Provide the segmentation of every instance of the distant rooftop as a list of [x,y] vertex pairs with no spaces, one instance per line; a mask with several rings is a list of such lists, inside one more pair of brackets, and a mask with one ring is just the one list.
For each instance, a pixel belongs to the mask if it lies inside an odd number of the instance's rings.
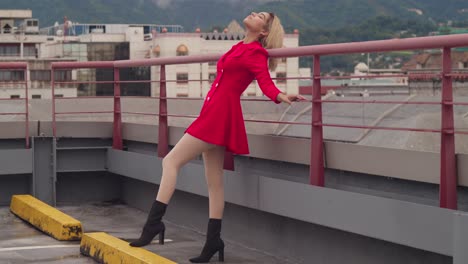
[[0,9],[0,19],[6,19],[4,18],[11,19],[23,19],[32,18],[32,10],[16,10]]
[[68,21],[65,23],[59,24],[57,23],[53,26],[42,28],[40,29],[41,34],[50,35],[56,35],[59,30],[66,33],[69,36],[76,36],[94,33],[101,33],[120,34],[125,33],[127,28],[132,27],[143,27],[144,34],[150,34],[153,32],[159,33],[163,32],[178,33],[184,32],[183,26],[179,25],[169,25],[147,24],[120,24],[98,23],[82,23]]

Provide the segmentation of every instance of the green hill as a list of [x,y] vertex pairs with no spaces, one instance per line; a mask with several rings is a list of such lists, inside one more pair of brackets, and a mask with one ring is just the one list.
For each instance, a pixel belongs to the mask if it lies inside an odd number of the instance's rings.
[[[312,27],[327,28],[337,28],[357,24],[380,15],[392,16],[404,19],[430,20],[437,22],[449,20],[461,21],[468,20],[468,12],[462,12],[463,8],[468,10],[468,3],[464,0],[336,0],[332,1],[314,0],[290,0],[286,1],[244,0],[138,0],[132,1],[124,0],[4,0],[0,2],[0,9],[19,9],[25,8],[32,9],[34,17],[39,18],[43,26],[50,26],[56,21],[61,22],[66,15],[71,20],[83,23],[96,22],[121,23],[143,23],[180,24],[184,26],[188,32],[198,27],[208,29],[214,26],[225,26],[233,19],[240,21],[252,10],[266,10],[278,13],[287,29]],[[422,15],[417,14],[418,10],[422,11]]]

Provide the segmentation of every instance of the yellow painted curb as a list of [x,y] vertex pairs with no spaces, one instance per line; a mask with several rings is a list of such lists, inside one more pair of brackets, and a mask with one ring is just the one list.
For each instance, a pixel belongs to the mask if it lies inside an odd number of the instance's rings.
[[125,241],[112,236],[103,232],[97,232],[95,233],[86,233],[84,234],[80,244],[80,252],[85,255],[89,256],[100,263],[107,263],[111,264],[118,263],[118,264],[122,263],[141,264],[145,263],[152,264],[176,264],[176,263],[142,248],[132,247]]
[[80,240],[82,235],[82,226],[79,221],[61,212],[55,208],[37,199],[30,195],[13,195],[11,200],[10,209],[14,214],[23,219],[44,232],[59,240]]

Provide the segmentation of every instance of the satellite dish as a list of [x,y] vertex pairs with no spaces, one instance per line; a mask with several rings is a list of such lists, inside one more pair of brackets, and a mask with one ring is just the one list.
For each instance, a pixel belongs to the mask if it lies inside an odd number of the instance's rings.
[[58,27],[59,25],[60,24],[56,21],[54,24],[54,27]]

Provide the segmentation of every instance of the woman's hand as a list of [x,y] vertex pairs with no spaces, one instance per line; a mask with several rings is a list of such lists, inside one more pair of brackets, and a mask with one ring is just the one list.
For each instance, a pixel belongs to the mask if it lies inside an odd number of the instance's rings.
[[298,95],[287,94],[283,93],[279,93],[277,97],[277,99],[278,101],[287,103],[291,105],[292,102],[303,101],[305,101],[308,100],[304,97],[298,94]]

